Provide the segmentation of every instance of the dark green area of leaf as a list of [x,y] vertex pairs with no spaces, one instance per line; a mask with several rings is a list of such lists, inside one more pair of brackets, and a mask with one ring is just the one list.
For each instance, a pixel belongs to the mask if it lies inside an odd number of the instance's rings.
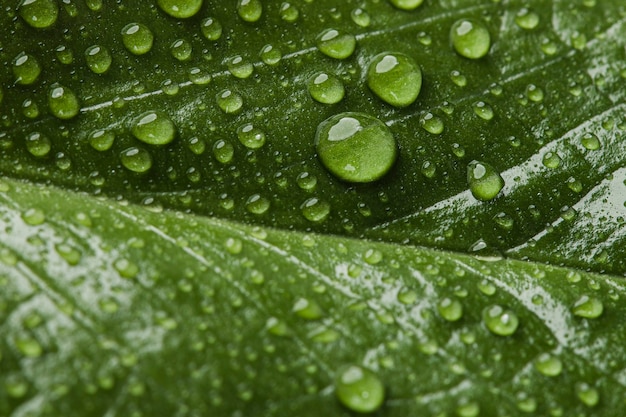
[[[325,1],[297,4],[300,18],[293,24],[280,19],[281,2],[265,2],[261,20],[252,24],[241,21],[233,4],[207,0],[198,14],[188,20],[173,20],[149,1],[108,3],[95,12],[81,2],[62,4],[57,23],[49,30],[36,30],[25,24],[12,7],[3,11],[0,28],[3,91],[0,170],[5,174],[129,200],[264,225],[419,244],[463,252],[485,246],[485,251],[620,274],[626,269],[623,224],[622,158],[624,145],[625,8],[619,1],[585,2],[450,0],[426,3],[412,12],[399,11],[386,2]],[[316,157],[312,140],[319,122],[342,111],[366,112],[388,123],[399,143],[400,159],[389,176],[371,185],[348,185],[327,174]],[[398,51],[412,56],[424,71],[424,86],[417,101],[406,109],[393,109],[372,95],[364,82],[370,59],[383,51]],[[454,20],[469,16],[486,22],[494,41],[489,55],[480,61],[460,58],[449,45],[448,32]],[[141,144],[129,133],[133,121],[146,110],[164,111],[178,127],[174,142],[161,148]],[[488,203],[475,201],[467,190],[466,165],[475,158],[490,164],[502,173],[507,183],[500,197]],[[352,57],[340,61],[323,56],[315,46],[315,37],[326,28],[338,28],[357,36],[357,48]],[[323,105],[312,100],[306,88],[309,77],[320,71],[334,73],[346,84],[346,98],[336,105]],[[63,123],[49,114],[45,96],[54,81],[73,89],[83,105],[78,117]],[[123,47],[120,31],[131,22],[145,23],[155,35],[154,47],[145,55],[133,56]],[[36,57],[44,70],[33,86],[14,85],[11,62],[22,50]],[[142,176],[128,171],[120,162],[120,152],[134,145],[146,148],[153,158],[152,168]],[[84,50],[95,44],[108,48],[114,61],[105,75],[94,74],[86,65]],[[331,205],[330,217],[320,224],[312,224],[302,215],[300,207],[308,198],[320,198]],[[249,122],[266,133],[266,144],[258,150],[247,150],[237,139],[236,129]],[[224,114],[216,104],[216,95],[226,88],[243,96],[243,107],[238,114]],[[33,157],[25,148],[25,137],[36,131],[50,138],[51,149],[46,157]],[[99,153],[88,144],[88,136],[100,128],[117,134],[112,149]],[[228,73],[226,61],[238,55],[255,66],[253,75],[241,80]],[[208,16],[220,21],[224,32],[218,41],[204,39],[199,22]],[[233,161],[223,164],[213,155],[212,146],[221,139],[235,147]],[[445,129],[439,136],[426,132],[420,122],[428,112],[442,120]],[[187,40],[193,49],[189,59],[180,63],[169,50],[176,40]],[[284,56],[276,65],[264,65],[258,54],[267,43]],[[515,19],[526,9],[537,14],[540,23],[532,30],[520,28]],[[269,201],[271,207],[262,215],[250,213],[245,202],[257,195]],[[473,105],[480,101],[492,106],[495,115],[489,122],[475,115]],[[359,27],[350,17],[359,6],[372,18],[368,28]],[[192,67],[212,76],[207,85],[194,85],[188,78]],[[602,143],[598,150],[586,150],[580,140],[585,133],[594,133]],[[41,114],[32,121],[22,114],[23,101],[33,100]],[[318,181],[314,189],[301,189],[296,178],[304,173]],[[62,64],[55,51],[60,45],[73,52],[73,63]],[[558,154],[562,162],[554,169],[541,164],[548,151]],[[450,77],[455,70],[467,79],[465,87],[458,87]],[[177,94],[165,94],[162,82],[179,87]],[[606,217],[601,233],[596,233],[593,219]],[[530,97],[535,86],[543,92],[543,100]],[[566,222],[561,219],[569,207],[576,211]],[[511,227],[501,227],[503,217]]]

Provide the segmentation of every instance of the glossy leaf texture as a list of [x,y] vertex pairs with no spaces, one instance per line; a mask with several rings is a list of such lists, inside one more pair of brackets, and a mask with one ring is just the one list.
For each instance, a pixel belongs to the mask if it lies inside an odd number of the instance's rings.
[[355,404],[342,405],[337,398],[336,373],[345,366],[362,367],[385,388],[376,416],[434,415],[620,415],[626,399],[626,360],[623,354],[626,286],[622,279],[514,260],[485,259],[418,248],[247,226],[217,219],[170,212],[158,212],[43,186],[7,180],[0,183],[2,242],[0,250],[0,414],[8,416],[101,415],[178,415],[349,416]]
[[[384,1],[247,2],[243,5],[214,1],[195,2],[183,11],[173,2],[38,1],[56,7],[57,14],[36,24],[22,7],[6,7],[0,16],[1,59],[5,68],[1,75],[0,171],[4,174],[141,203],[268,226],[431,246],[449,250],[534,259],[607,273],[624,274],[623,183],[626,10],[621,1],[576,1],[454,0],[428,1],[412,10],[407,4]],[[317,157],[314,143],[317,126],[329,117],[346,111],[364,113],[386,123],[399,145],[399,159],[383,179],[366,185],[342,182],[327,171]],[[397,108],[384,102],[368,86],[368,68],[374,57],[387,52],[409,57],[422,69],[422,83],[416,102]],[[477,22],[489,32],[492,45],[484,57],[472,60],[458,54],[451,45],[450,29],[461,18]],[[494,200],[480,202],[468,191],[467,168],[474,159],[490,166],[504,178],[504,188]],[[329,78],[325,99],[308,88],[321,72]],[[313,205],[315,215],[305,212]]]

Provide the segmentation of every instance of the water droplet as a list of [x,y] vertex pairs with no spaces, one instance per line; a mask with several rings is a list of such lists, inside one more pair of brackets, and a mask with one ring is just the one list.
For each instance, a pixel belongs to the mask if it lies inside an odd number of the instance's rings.
[[130,53],[137,55],[142,55],[148,53],[153,46],[154,36],[150,29],[146,26],[140,23],[132,23],[125,26],[121,31],[123,44]]
[[33,101],[29,99],[26,99],[22,104],[22,112],[24,116],[32,119],[36,118],[40,115],[38,104]]
[[243,243],[240,239],[234,238],[233,239],[232,237],[227,239],[224,246],[229,253],[233,255],[237,255],[241,253],[243,249]]
[[262,14],[263,8],[262,4],[260,0],[238,0],[237,6],[237,10],[238,14],[242,20],[252,23],[257,21],[261,18]]
[[152,166],[152,158],[149,152],[142,148],[135,147],[131,147],[126,149],[121,152],[120,157],[121,162],[124,167],[131,171],[138,173],[143,173],[149,170]]
[[537,103],[543,101],[544,97],[544,93],[542,89],[533,84],[529,84],[526,88],[526,95],[528,98],[530,100]]
[[365,262],[371,265],[375,265],[380,263],[381,262],[383,258],[383,253],[376,249],[369,249],[363,254],[363,258]]
[[140,115],[134,122],[131,130],[134,137],[143,142],[152,145],[164,145],[173,141],[176,133],[176,128],[171,119],[161,112],[149,111]]
[[241,95],[237,93],[227,89],[220,92],[216,97],[217,103],[221,110],[228,114],[232,114],[236,113],[242,109],[243,103],[243,99]]
[[299,11],[297,7],[287,2],[283,2],[280,8],[280,15],[281,19],[287,22],[292,23],[296,21],[299,17]]
[[197,14],[201,8],[204,0],[157,0],[158,6],[165,12],[171,16],[177,18],[182,19],[191,17]]
[[295,303],[292,309],[292,311],[302,318],[308,320],[315,320],[320,319],[324,315],[323,311],[319,305],[314,301],[309,300],[304,298],[299,298]]
[[43,29],[51,27],[57,20],[59,11],[57,3],[55,0],[22,0],[18,7],[18,11],[23,20],[29,25],[34,28]]
[[420,117],[420,125],[428,132],[432,134],[438,135],[442,133],[444,129],[444,122],[440,117],[436,116],[429,112],[428,112]]
[[215,41],[219,40],[222,34],[223,29],[221,23],[214,18],[208,17],[201,21],[201,30],[205,38],[210,41]]
[[593,407],[597,405],[599,401],[599,392],[594,388],[588,384],[583,382],[581,382],[576,384],[575,388],[576,394],[580,401],[584,404],[589,407]]
[[115,138],[115,134],[113,132],[104,130],[96,130],[90,134],[89,139],[90,144],[95,150],[100,151],[105,151],[109,150],[112,146],[114,142]]
[[467,175],[467,179],[472,195],[477,199],[483,201],[488,201],[494,199],[501,191],[505,184],[504,180],[498,172],[489,164],[476,161],[473,161],[468,164]]
[[280,50],[269,44],[264,46],[261,50],[260,55],[259,53],[261,59],[265,64],[270,65],[275,65],[280,62],[282,58],[282,54]]
[[451,70],[450,76],[451,80],[459,87],[465,87],[467,84],[467,78],[461,73],[457,70],[453,70],[452,72]]
[[129,260],[124,258],[120,258],[114,262],[113,266],[118,272],[122,278],[132,279],[138,275],[139,269],[137,265]]
[[573,314],[580,317],[591,319],[597,318],[602,315],[604,308],[603,303],[599,299],[590,297],[586,295],[582,295],[574,304],[572,310]]
[[33,226],[40,225],[45,222],[45,215],[43,211],[39,209],[35,208],[31,208],[22,213],[22,218],[26,224]]
[[530,9],[526,8],[522,8],[516,15],[515,20],[516,24],[521,28],[526,30],[530,30],[534,29],[539,25],[540,19],[539,15]]
[[41,72],[41,67],[36,58],[31,55],[21,52],[14,59],[12,63],[12,70],[17,84],[26,85],[33,84],[38,78]]
[[60,45],[55,50],[57,58],[62,64],[67,65],[71,64],[73,61],[73,54],[72,50],[68,49],[66,46]]
[[519,322],[517,315],[510,310],[506,310],[498,305],[493,305],[484,309],[482,314],[483,320],[488,330],[497,335],[504,336],[510,336],[517,330]]
[[404,10],[413,10],[420,6],[423,2],[425,0],[389,0],[392,5],[399,9]]
[[571,39],[570,37],[572,47],[573,47],[578,50],[583,50],[586,46],[587,42],[587,38],[585,34],[583,33],[575,32],[571,35]]
[[85,55],[86,61],[88,66],[91,71],[97,74],[101,74],[105,72],[110,68],[112,61],[112,57],[108,49],[104,47],[98,45],[94,45],[89,47],[85,51]]
[[369,14],[364,9],[360,8],[357,8],[352,10],[351,15],[352,21],[359,26],[365,28],[369,26],[371,22],[371,18]]
[[191,57],[193,49],[191,43],[184,39],[178,39],[173,42],[170,48],[173,57],[181,62],[189,60]]
[[521,392],[516,395],[516,403],[518,410],[524,413],[535,413],[537,406],[537,401],[532,397],[528,396],[528,394],[524,392]]
[[541,48],[543,52],[547,55],[551,56],[557,53],[557,49],[558,51],[556,43],[549,39],[543,39],[541,43]]
[[321,222],[325,220],[330,213],[330,204],[327,202],[314,197],[306,200],[300,207],[303,215],[306,219],[312,222]]
[[268,332],[276,336],[284,336],[288,334],[289,330],[287,324],[283,321],[275,317],[272,317],[267,320],[266,324],[266,328]]
[[352,55],[356,47],[356,39],[354,35],[333,29],[326,29],[317,36],[317,47],[322,53],[332,58],[339,59],[346,59]]
[[357,365],[349,365],[339,369],[337,373],[335,385],[337,398],[346,407],[352,411],[360,413],[370,413],[379,409],[383,404],[385,397],[385,390],[382,383],[376,374],[369,370]]
[[434,177],[436,173],[436,165],[430,161],[429,162],[428,160],[423,162],[421,166],[420,171],[424,177],[429,178],[434,178]]
[[379,179],[387,173],[394,164],[397,156],[397,147],[396,142],[389,128],[377,118],[361,113],[341,113],[325,120],[318,127],[316,134],[315,143],[318,155],[322,163],[329,171],[340,179],[351,182],[371,182]]
[[379,98],[387,103],[396,107],[405,107],[413,103],[417,98],[421,90],[422,82],[422,73],[418,64],[411,58],[403,53],[382,53],[374,57],[369,66],[367,77],[367,82],[369,87]]
[[298,187],[306,191],[313,191],[316,187],[318,182],[317,177],[307,172],[302,172],[297,176],[296,181]]
[[600,141],[596,135],[592,133],[588,132],[583,135],[581,139],[581,142],[585,149],[590,150],[596,150],[600,149],[601,145]]
[[227,64],[229,72],[234,76],[238,78],[243,79],[247,78],[253,74],[254,69],[253,64],[245,60],[240,56],[235,56],[227,60]]
[[241,126],[237,129],[237,133],[239,141],[246,147],[249,149],[259,149],[265,144],[266,140],[266,136],[264,132],[257,128],[251,123],[248,123]]
[[265,213],[269,210],[270,206],[270,202],[267,198],[262,197],[258,194],[254,194],[248,198],[245,205],[248,212],[253,213],[251,214],[261,215]]
[[309,79],[308,86],[308,90],[312,98],[321,103],[326,104],[333,104],[337,103],[343,99],[345,92],[343,83],[336,76],[323,72],[321,72],[314,75]]
[[494,216],[494,220],[496,224],[500,227],[505,230],[512,230],[512,229],[514,225],[514,220],[511,216],[504,212],[500,212]]
[[197,137],[192,137],[187,140],[187,143],[189,148],[194,154],[199,155],[203,154],[204,153],[206,149],[206,145],[205,141]]
[[33,358],[39,357],[43,354],[43,349],[37,340],[30,338],[20,338],[15,341],[15,345],[22,355]]
[[542,374],[546,376],[551,377],[557,376],[561,374],[563,367],[562,361],[559,358],[548,353],[541,353],[537,358],[534,363],[536,369]]
[[491,38],[488,30],[485,24],[480,21],[473,19],[462,19],[455,22],[452,26],[450,34],[451,43],[457,53],[464,57],[472,59],[478,59],[484,57],[488,53],[491,46]]
[[51,112],[57,118],[65,120],[75,117],[80,112],[80,105],[78,99],[72,90],[57,83],[53,83],[50,88],[48,95],[48,105]]
[[463,313],[463,308],[461,303],[457,300],[446,297],[439,302],[437,306],[438,311],[442,318],[448,321],[452,322],[457,321],[462,317]]
[[225,164],[231,162],[233,158],[234,154],[234,148],[231,143],[224,140],[219,140],[214,143],[213,148],[213,153],[216,159],[221,163]]
[[497,289],[494,284],[485,279],[482,280],[482,281],[477,284],[478,288],[481,292],[482,293],[488,296],[492,296],[496,293]]
[[43,157],[49,154],[51,147],[51,143],[48,137],[38,132],[33,132],[26,137],[26,147],[29,153],[36,157]]
[[487,103],[482,101],[478,101],[473,104],[473,109],[475,114],[484,120],[490,121],[489,120],[493,119],[494,115],[494,112],[491,106]]
[[556,152],[554,152],[548,151],[543,157],[542,162],[544,166],[551,169],[555,169],[559,167],[561,165],[562,159]]

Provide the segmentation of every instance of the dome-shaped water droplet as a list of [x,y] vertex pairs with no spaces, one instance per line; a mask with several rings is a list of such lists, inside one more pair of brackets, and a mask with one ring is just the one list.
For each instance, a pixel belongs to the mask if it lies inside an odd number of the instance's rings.
[[463,308],[461,303],[457,300],[446,297],[439,302],[437,306],[438,311],[442,318],[448,321],[452,322],[457,321],[462,317],[463,313]]
[[232,114],[236,113],[240,111],[243,105],[243,99],[241,95],[228,89],[224,90],[217,94],[216,99],[217,103],[221,110],[228,114]]
[[576,301],[572,309],[573,314],[580,317],[591,319],[597,318],[603,314],[604,308],[603,302],[598,299],[584,295]]
[[51,27],[57,20],[59,11],[57,1],[53,0],[22,0],[19,4],[18,9],[18,13],[27,24],[35,28],[42,29]]
[[95,150],[100,151],[105,151],[109,150],[112,146],[114,142],[115,138],[115,134],[113,132],[105,130],[96,130],[90,134],[89,139],[90,144]]
[[143,173],[149,170],[152,166],[152,158],[149,152],[142,148],[134,147],[129,148],[121,152],[120,157],[123,166],[129,170],[138,173]]
[[442,133],[445,127],[443,121],[440,117],[436,116],[429,112],[426,112],[420,119],[420,125],[428,132],[432,134],[438,135]]
[[237,129],[237,134],[240,142],[246,147],[250,149],[259,149],[265,144],[266,140],[266,136],[264,132],[257,128],[251,123],[248,123],[241,126]]
[[233,158],[234,154],[234,148],[231,143],[224,140],[217,140],[213,146],[213,153],[216,159],[221,163],[225,164],[231,162]]
[[360,8],[356,8],[352,10],[351,15],[352,21],[359,26],[365,28],[369,26],[371,22],[371,18],[369,14],[364,9]]
[[367,77],[367,82],[369,87],[379,98],[387,103],[397,107],[405,107],[413,103],[417,98],[421,90],[422,80],[422,75],[421,70],[417,63],[411,58],[404,54],[395,52],[393,53],[382,53],[374,57],[369,66]]
[[71,64],[73,61],[73,54],[72,50],[63,45],[59,45],[55,50],[57,58],[62,64],[67,65]]
[[172,142],[175,137],[176,132],[176,128],[172,120],[163,113],[154,111],[148,111],[139,116],[133,123],[132,129],[131,129],[133,136],[145,143],[152,145],[164,145]]
[[413,10],[420,6],[423,2],[425,0],[389,0],[392,5],[399,9],[404,10]]
[[221,23],[216,19],[211,17],[207,17],[201,21],[201,30],[204,36],[207,40],[214,41],[220,39],[223,29]]
[[265,64],[270,65],[275,65],[280,62],[282,58],[282,54],[280,50],[269,44],[264,46],[261,50],[259,55],[261,59]]
[[170,48],[173,57],[180,61],[186,61],[190,59],[192,54],[192,46],[190,42],[186,40],[182,39],[178,39],[173,42]]
[[24,85],[29,85],[34,83],[38,78],[42,70],[40,65],[36,58],[31,55],[22,52],[14,58],[12,65],[12,70],[17,84]]
[[534,363],[536,369],[542,374],[549,377],[554,377],[560,375],[562,371],[563,367],[562,361],[559,358],[548,353],[541,353],[537,358]]
[[312,98],[321,103],[326,104],[333,104],[337,103],[343,99],[345,92],[344,86],[339,78],[331,74],[325,72],[321,72],[314,75],[309,79],[308,86],[308,90]]
[[517,330],[519,323],[517,315],[510,310],[507,310],[498,305],[493,305],[484,309],[482,315],[484,324],[485,324],[489,331],[497,335],[504,336],[510,336]]
[[263,10],[263,6],[260,0],[238,0],[237,6],[237,10],[238,14],[242,20],[252,23],[257,21],[261,18]]
[[491,38],[488,30],[486,26],[483,22],[473,19],[461,19],[453,23],[450,34],[450,38],[452,45],[458,54],[464,57],[472,59],[478,59],[484,57],[488,53],[491,46]]
[[[39,110],[39,106],[35,102],[30,99],[26,99],[22,104],[22,113],[27,117],[33,119],[38,117],[40,113]],[[0,91],[0,104],[2,96],[1,98],[2,93]]]
[[550,151],[545,154],[544,155],[542,161],[543,165],[551,169],[555,169],[559,167],[562,161],[562,159],[556,152],[552,152]]
[[533,84],[529,84],[526,88],[526,95],[528,98],[530,100],[537,103],[542,102],[544,98],[544,94],[543,90],[539,87]]
[[292,311],[302,318],[308,320],[317,320],[323,317],[323,311],[319,304],[314,301],[303,298],[299,298],[295,303],[292,309]]
[[22,213],[22,218],[26,224],[33,226],[40,225],[44,223],[46,218],[45,214],[42,210],[35,208],[31,208],[33,209],[29,209]]
[[69,88],[65,87],[58,83],[53,83],[50,88],[48,95],[48,105],[52,115],[62,120],[70,119],[76,116],[80,110],[80,105],[77,97]]
[[489,121],[489,120],[493,119],[494,115],[494,112],[491,106],[487,103],[482,101],[478,101],[473,104],[473,109],[475,114],[481,118],[481,119]]
[[279,13],[282,20],[287,22],[292,23],[298,20],[300,14],[299,10],[296,6],[292,4],[284,1],[281,5]]
[[396,142],[389,128],[377,118],[361,113],[341,113],[325,120],[317,128],[315,143],[318,155],[324,166],[334,175],[343,180],[351,182],[371,182],[379,179],[387,173],[394,164],[397,156],[397,147]]
[[263,197],[258,194],[254,194],[248,198],[245,205],[247,211],[253,214],[260,215],[265,213],[269,210],[270,206],[270,201]]
[[600,396],[598,390],[586,383],[581,382],[576,384],[575,388],[576,394],[580,401],[584,404],[589,407],[593,407],[597,405],[599,401]]
[[108,49],[104,47],[98,45],[94,45],[89,47],[85,50],[85,57],[87,64],[91,71],[97,74],[101,74],[105,72],[110,68],[112,61],[112,57]]
[[254,69],[253,65],[251,63],[240,56],[236,56],[227,60],[227,65],[230,73],[234,76],[238,78],[244,79],[249,77],[253,73]]
[[345,367],[340,368],[337,373],[335,385],[337,397],[342,404],[350,410],[360,413],[370,413],[379,409],[383,404],[385,397],[385,390],[383,385],[378,376],[371,371],[358,365],[350,365]]
[[600,149],[601,145],[600,141],[596,135],[590,132],[586,133],[582,136],[581,141],[582,145],[588,150],[596,150]]
[[162,10],[168,14],[173,17],[182,19],[191,17],[197,14],[201,8],[204,0],[157,0],[157,4]]
[[43,157],[49,154],[51,147],[51,143],[48,137],[38,132],[33,132],[27,136],[26,141],[26,147],[28,152],[37,157]]
[[515,20],[516,24],[521,28],[527,30],[531,30],[536,28],[540,22],[540,18],[538,14],[532,10],[527,8],[522,8],[516,15]]
[[488,201],[494,199],[501,191],[505,184],[504,180],[498,172],[489,164],[476,161],[473,161],[468,164],[467,175],[467,179],[470,190],[473,196],[477,199],[483,201]]
[[451,70],[450,76],[451,80],[459,87],[465,87],[467,84],[467,77],[457,70],[453,70],[452,72]]
[[122,41],[127,50],[133,54],[138,55],[142,55],[148,53],[153,46],[154,36],[150,29],[146,26],[140,23],[132,23],[125,26],[122,30]]
[[330,204],[326,201],[315,198],[309,198],[300,207],[303,215],[306,219],[312,222],[323,222],[327,218],[330,213]]
[[346,59],[352,55],[356,47],[356,39],[354,35],[333,29],[326,29],[317,36],[317,47],[322,53],[332,58],[339,59]]
[[43,352],[43,348],[41,346],[38,341],[32,338],[20,338],[15,341],[15,345],[22,355],[32,358],[36,358],[41,356]]

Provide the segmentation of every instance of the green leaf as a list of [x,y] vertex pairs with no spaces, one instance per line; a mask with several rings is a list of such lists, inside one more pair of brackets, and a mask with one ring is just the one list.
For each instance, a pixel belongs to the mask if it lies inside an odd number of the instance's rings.
[[621,1],[409,0],[321,0],[300,2],[181,0],[134,1],[22,0],[0,11],[0,174],[6,178],[0,185],[0,415],[340,415],[372,411],[380,415],[620,415],[626,396],[623,305],[626,250],[624,227],[626,104],[626,8]]
[[[484,259],[424,249],[245,226],[222,220],[146,209],[19,182],[4,181],[0,195],[3,230],[0,271],[1,362],[0,414],[5,415],[182,415],[190,412],[205,415],[350,415],[335,396],[337,369],[350,365],[368,368],[386,389],[380,416],[461,414],[478,407],[481,415],[520,415],[524,410],[535,415],[621,415],[626,392],[626,357],[621,353],[626,331],[626,286],[621,279],[514,260]],[[516,328],[498,320],[498,305],[519,320]],[[595,392],[600,400],[585,403]]]

